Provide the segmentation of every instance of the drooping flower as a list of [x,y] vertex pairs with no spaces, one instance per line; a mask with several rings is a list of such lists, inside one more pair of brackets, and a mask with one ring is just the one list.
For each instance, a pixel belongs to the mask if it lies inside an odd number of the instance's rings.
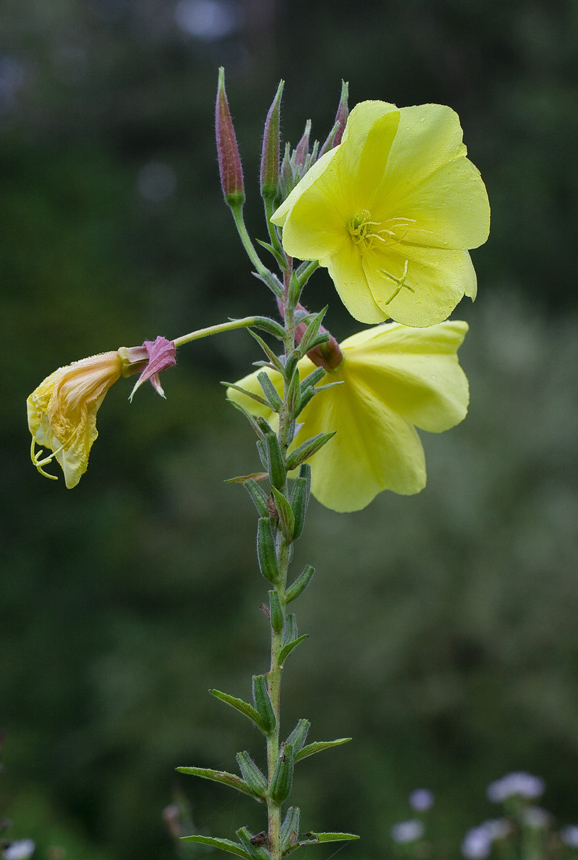
[[[175,364],[175,345],[160,336],[154,342],[146,341],[142,346],[106,352],[83,359],[58,369],[45,379],[27,399],[28,424],[32,437],[32,461],[45,477],[56,478],[42,469],[55,457],[63,470],[67,488],[75,487],[86,470],[91,447],[98,435],[96,427],[96,415],[108,390],[122,376],[128,376],[141,371],[141,375],[134,389],[149,377],[157,392],[163,394],[158,378],[159,371]],[[53,452],[46,456],[34,449],[36,445]]]
[[489,205],[485,187],[477,168],[468,160],[457,113],[445,106],[431,104],[402,108],[380,101],[368,101],[358,104],[350,114],[342,142],[317,161],[270,219],[283,228],[282,241],[286,253],[303,260],[316,260],[327,269],[344,304],[355,318],[365,323],[378,323],[389,318],[411,326],[428,326],[445,320],[464,294],[476,298],[476,278],[468,250],[477,247],[487,240],[489,229]]
[[[425,455],[416,427],[432,432],[441,432],[454,426],[465,417],[469,400],[467,379],[458,362],[457,353],[468,328],[465,322],[449,321],[427,329],[411,328],[395,323],[383,324],[354,335],[340,344],[344,359],[338,368],[329,372],[322,384],[329,382],[341,383],[318,393],[306,406],[298,418],[300,425],[293,448],[319,433],[338,432],[311,460],[313,494],[325,507],[342,512],[354,511],[366,507],[377,494],[387,489],[402,494],[418,493],[426,484]],[[226,394],[254,415],[262,415],[275,427],[273,412],[237,390],[229,388]],[[237,383],[243,389],[259,394],[261,390],[256,371]],[[307,357],[298,362],[301,379],[305,378],[317,368]],[[279,393],[282,386],[280,374],[267,370]]]

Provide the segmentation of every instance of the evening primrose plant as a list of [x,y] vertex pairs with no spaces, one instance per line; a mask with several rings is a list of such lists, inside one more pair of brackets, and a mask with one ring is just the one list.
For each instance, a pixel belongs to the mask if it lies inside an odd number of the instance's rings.
[[[238,773],[187,765],[178,771],[218,783],[247,796],[267,809],[261,833],[240,826],[234,837],[191,834],[183,838],[250,860],[277,860],[306,846],[357,839],[354,833],[301,830],[299,806],[289,804],[295,768],[303,759],[348,742],[347,736],[327,741],[309,740],[310,721],[302,717],[289,730],[281,723],[281,684],[286,660],[307,637],[299,634],[292,603],[305,591],[315,571],[309,563],[298,574],[290,573],[294,542],[302,535],[311,494],[326,507],[342,512],[361,510],[385,489],[406,495],[419,492],[426,483],[425,455],[417,429],[440,433],[464,419],[469,401],[468,382],[456,356],[468,329],[466,322],[446,320],[463,294],[475,297],[476,281],[468,250],[486,241],[489,222],[488,199],[479,173],[467,157],[458,118],[449,108],[433,104],[401,109],[381,101],[361,102],[349,115],[344,84],[334,125],[323,144],[310,142],[311,122],[295,147],[280,145],[281,82],[266,119],[259,181],[267,228],[262,240],[253,241],[244,222],[245,185],[221,68],[216,101],[216,141],[222,192],[257,278],[276,300],[279,316],[252,316],[227,321],[169,340],[165,337],[80,360],[51,374],[27,399],[33,462],[44,476],[57,477],[46,470],[55,459],[63,470],[67,488],[74,488],[87,468],[90,449],[96,437],[96,415],[109,388],[123,377],[140,374],[132,394],[148,379],[163,397],[159,374],[174,365],[178,348],[202,338],[246,327],[264,354],[252,372],[225,384],[228,400],[245,416],[256,436],[257,459],[231,481],[244,485],[257,511],[257,565],[269,588],[263,608],[271,631],[269,671],[253,675],[245,700],[213,688],[211,694],[249,720],[264,737],[264,760],[258,763],[246,749],[237,753]],[[308,282],[319,267],[327,269],[344,304],[358,321],[378,324],[354,333],[340,344],[323,325],[327,309],[308,311],[316,297]]]

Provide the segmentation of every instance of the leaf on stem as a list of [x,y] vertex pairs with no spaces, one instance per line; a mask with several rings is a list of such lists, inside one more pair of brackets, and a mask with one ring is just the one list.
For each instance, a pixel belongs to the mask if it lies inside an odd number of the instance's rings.
[[224,381],[220,381],[222,385],[235,390],[249,397],[268,409],[271,409],[270,405],[266,399],[260,395],[242,388],[242,387],[235,384]]
[[192,775],[211,780],[235,789],[250,796],[254,797],[259,793],[251,789],[248,783],[236,775],[228,772],[215,770],[210,768],[190,767],[179,767],[175,769],[181,773]]
[[360,838],[358,835],[350,833],[330,832],[323,832],[319,833],[309,832],[304,835],[304,839],[300,841],[299,846],[305,846],[327,842],[344,841],[356,840]]
[[311,565],[307,564],[302,572],[288,588],[286,594],[286,601],[288,603],[296,599],[308,586],[311,581],[315,570]]
[[284,366],[280,358],[273,351],[264,340],[251,329],[248,329],[250,335],[255,339],[269,360],[270,364],[282,375],[284,374]]
[[253,722],[263,731],[263,728],[260,716],[258,712],[253,706],[241,699],[212,688],[209,692],[216,698],[224,702],[234,708],[247,717]]
[[301,760],[309,756],[317,753],[349,742],[352,738],[342,738],[327,742],[314,742],[309,744],[304,747],[296,754],[295,759],[296,762]]
[[290,471],[300,465],[305,461],[309,459],[316,453],[335,435],[336,431],[328,433],[320,434],[306,441],[292,452],[287,459],[287,470]]
[[303,635],[289,643],[284,646],[281,650],[279,657],[279,663],[281,667],[283,666],[285,661],[291,652],[303,641],[308,638],[308,634],[303,634]]
[[191,836],[181,837],[182,841],[206,845],[223,850],[224,851],[245,858],[245,860],[252,860],[251,855],[238,844],[227,839],[197,835],[196,834]]

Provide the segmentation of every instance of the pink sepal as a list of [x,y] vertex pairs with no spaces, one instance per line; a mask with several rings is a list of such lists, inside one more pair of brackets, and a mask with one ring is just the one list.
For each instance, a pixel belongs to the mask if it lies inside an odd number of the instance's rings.
[[176,348],[174,343],[159,335],[154,341],[145,341],[141,347],[134,348],[131,352],[133,358],[138,360],[142,356],[135,354],[137,350],[143,350],[142,360],[148,359],[147,364],[138,379],[131,393],[130,398],[131,400],[140,385],[149,380],[157,393],[163,397],[165,396],[159,377],[160,372],[176,364]]

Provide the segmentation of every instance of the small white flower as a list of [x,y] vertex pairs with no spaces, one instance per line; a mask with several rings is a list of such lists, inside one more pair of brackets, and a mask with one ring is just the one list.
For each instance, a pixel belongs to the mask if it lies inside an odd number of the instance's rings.
[[569,847],[578,848],[578,825],[569,825],[563,828],[562,828],[559,835],[562,842]]
[[398,844],[416,841],[422,837],[424,832],[424,826],[422,822],[416,819],[412,819],[407,821],[396,823],[391,829],[391,838]]
[[434,802],[434,795],[429,789],[417,789],[412,791],[409,797],[410,806],[417,811],[424,811],[430,809]]
[[509,774],[498,780],[491,783],[487,789],[487,796],[493,802],[502,802],[508,798],[515,795],[531,799],[539,797],[543,792],[545,787],[544,782],[541,778],[524,772],[515,772]]
[[31,857],[35,849],[35,842],[30,839],[23,839],[12,842],[11,845],[2,852],[2,856],[3,860],[26,860]]
[[483,825],[470,829],[466,834],[462,843],[461,848],[462,855],[468,860],[483,860],[489,856],[491,849],[492,839],[486,827]]

